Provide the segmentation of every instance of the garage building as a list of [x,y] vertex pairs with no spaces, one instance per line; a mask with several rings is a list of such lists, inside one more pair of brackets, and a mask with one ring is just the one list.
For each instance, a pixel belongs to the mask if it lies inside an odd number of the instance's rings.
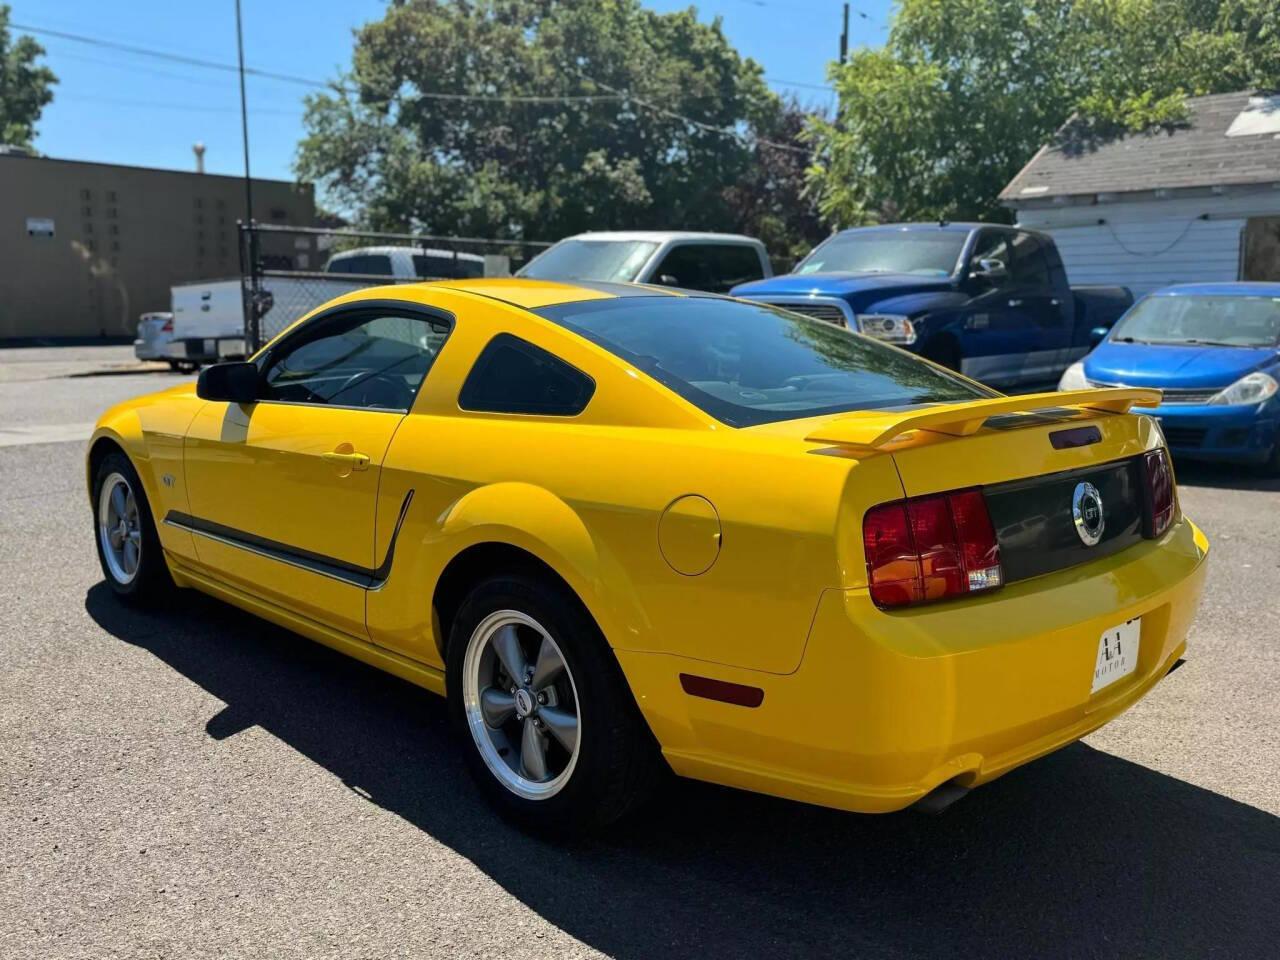
[[1188,99],[1189,123],[1172,129],[1096,139],[1077,119],[1069,120],[1006,187],[999,199],[1015,211],[1020,225],[1046,231],[1054,237],[1074,284],[1125,284],[1138,296],[1172,283],[1208,281],[1280,280],[1280,94],[1247,91]]
[[[171,284],[240,275],[236,221],[244,216],[244,180],[237,177],[26,156],[20,153],[0,153],[0,339],[132,338],[139,313],[169,310]],[[315,221],[313,185],[273,180],[253,180],[254,218],[264,222],[311,226]]]

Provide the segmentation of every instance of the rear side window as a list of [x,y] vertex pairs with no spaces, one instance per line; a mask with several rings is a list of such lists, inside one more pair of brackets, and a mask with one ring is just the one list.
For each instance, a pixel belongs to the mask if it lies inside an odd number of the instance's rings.
[[571,416],[582,412],[594,393],[595,383],[591,378],[551,353],[510,334],[499,334],[484,348],[463,385],[459,398],[459,407],[470,411],[561,416]]

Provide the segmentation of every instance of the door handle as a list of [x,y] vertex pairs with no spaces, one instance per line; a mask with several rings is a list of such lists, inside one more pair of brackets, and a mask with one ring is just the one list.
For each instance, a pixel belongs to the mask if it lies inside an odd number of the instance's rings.
[[367,470],[370,462],[370,457],[364,454],[352,452],[326,452],[321,455],[324,460],[335,465],[348,466],[351,470],[358,471]]
[[1009,307],[1018,307],[1023,305],[1023,300],[1019,299],[1011,299],[1007,302]]

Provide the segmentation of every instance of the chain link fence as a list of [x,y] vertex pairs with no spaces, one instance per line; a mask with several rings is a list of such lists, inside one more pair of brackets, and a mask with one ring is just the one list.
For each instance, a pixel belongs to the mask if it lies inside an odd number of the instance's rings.
[[240,223],[239,234],[246,344],[251,353],[309,311],[343,294],[368,286],[436,280],[510,275],[551,244],[544,242],[387,233]]

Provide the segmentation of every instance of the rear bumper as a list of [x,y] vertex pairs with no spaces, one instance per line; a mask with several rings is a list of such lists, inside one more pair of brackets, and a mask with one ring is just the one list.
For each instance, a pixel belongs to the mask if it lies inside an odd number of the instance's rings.
[[1170,450],[1175,457],[1216,460],[1245,461],[1264,461],[1270,456],[1277,442],[1277,431],[1280,424],[1280,408],[1269,402],[1260,406],[1237,407],[1200,405],[1192,406],[1163,406],[1154,411],[1164,433]]
[[[667,655],[618,652],[618,657],[672,768],[682,775],[843,809],[878,813],[903,808],[947,780],[973,787],[1073,741],[1108,722],[1146,694],[1165,675],[1185,649],[1185,637],[1199,601],[1209,546],[1203,534],[1183,517],[1160,541],[1146,541],[1104,560],[1010,585],[988,596],[890,613],[874,607],[865,590],[827,590],[818,606],[801,666],[784,676],[721,667]],[[1102,632],[1136,617],[1143,618],[1136,672],[1091,695],[1091,681]],[[683,695],[677,679],[681,671],[763,688],[763,703],[751,709]]]
[[139,360],[161,360],[166,359],[166,343],[156,340],[136,339],[133,343],[135,355]]

